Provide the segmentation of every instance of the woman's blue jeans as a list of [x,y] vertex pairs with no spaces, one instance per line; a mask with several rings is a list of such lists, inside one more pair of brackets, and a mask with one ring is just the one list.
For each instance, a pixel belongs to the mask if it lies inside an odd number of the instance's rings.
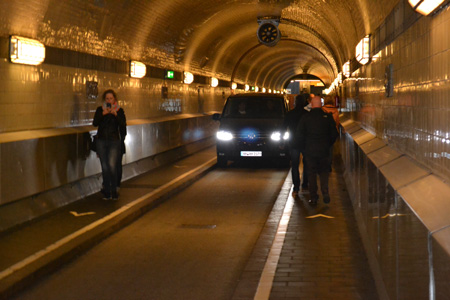
[[121,154],[121,140],[103,140],[99,139],[97,142],[97,153],[100,159],[102,170],[103,183],[106,194],[112,195],[116,195],[117,182],[118,172],[119,157]]

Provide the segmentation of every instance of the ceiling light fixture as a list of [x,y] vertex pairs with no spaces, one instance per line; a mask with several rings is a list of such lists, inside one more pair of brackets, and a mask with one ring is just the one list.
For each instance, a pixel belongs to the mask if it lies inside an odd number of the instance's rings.
[[436,10],[445,0],[408,0],[409,3],[413,8],[415,10],[421,14],[426,16]]

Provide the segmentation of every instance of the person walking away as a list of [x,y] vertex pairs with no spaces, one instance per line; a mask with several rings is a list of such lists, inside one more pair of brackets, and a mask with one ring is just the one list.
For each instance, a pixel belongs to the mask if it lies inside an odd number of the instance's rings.
[[328,95],[326,95],[324,101],[324,106],[322,107],[323,111],[327,113],[332,114],[334,120],[336,124],[337,131],[339,132],[340,122],[339,116],[339,112],[337,107],[335,107],[335,103],[332,97]]
[[[327,113],[332,114],[334,120],[336,124],[336,128],[339,134],[340,130],[340,125],[339,112],[337,108],[336,106],[335,108],[335,102],[332,96],[326,95],[324,101],[324,106],[322,107],[323,111]],[[330,173],[331,171],[331,167],[333,156],[333,149],[331,149],[330,154]]]
[[317,204],[318,198],[317,187],[317,176],[319,174],[321,191],[324,203],[328,204],[330,200],[328,189],[328,182],[330,167],[330,152],[335,141],[338,135],[335,122],[331,114],[325,113],[322,109],[321,97],[316,96],[311,99],[311,111],[300,120],[298,127],[300,146],[304,152],[307,165],[307,173],[309,186],[310,198],[309,202],[313,205]]
[[102,170],[103,186],[102,192],[104,200],[118,200],[117,186],[118,176],[118,166],[121,156],[121,132],[124,132],[123,126],[126,128],[126,119],[124,111],[117,103],[117,96],[113,89],[109,89],[104,92],[102,98],[104,103],[96,109],[93,121],[93,126],[98,127],[97,134],[97,153],[100,160]]
[[[307,94],[301,95],[296,95],[294,109],[288,112],[285,117],[284,122],[284,127],[288,130],[290,134],[289,145],[290,149],[291,165],[291,175],[293,183],[293,191],[292,196],[297,197],[299,192],[300,184],[300,175],[299,171],[300,157],[301,152],[299,143],[298,139],[298,135],[296,131],[300,120],[302,116],[308,113],[304,108],[308,103]],[[302,186],[307,186],[307,180],[303,172],[303,182]]]

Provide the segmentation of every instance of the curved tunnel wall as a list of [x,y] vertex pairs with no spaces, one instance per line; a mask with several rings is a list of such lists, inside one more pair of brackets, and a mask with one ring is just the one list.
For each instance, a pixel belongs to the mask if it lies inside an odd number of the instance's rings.
[[345,179],[357,218],[358,224],[374,276],[382,299],[447,299],[450,292],[448,282],[450,267],[450,206],[442,204],[449,200],[450,186],[439,178],[407,156],[386,145],[383,141],[360,127],[358,123],[348,120],[342,123],[346,133],[341,136],[341,151],[345,167]]
[[[378,59],[358,69],[349,79],[345,80],[339,91],[342,97],[342,110],[349,120],[343,123],[347,132],[342,144],[346,169],[346,179],[368,253],[372,261],[371,265],[383,286],[386,295],[391,299],[447,299],[450,294],[448,279],[450,275],[450,184],[450,113],[450,80],[449,76],[450,42],[448,38],[448,29],[450,25],[450,10],[445,9],[437,15],[419,18],[413,25],[382,48]],[[383,34],[394,36],[399,29],[392,24],[402,24],[402,14],[394,11],[389,23],[385,23]],[[393,95],[388,95],[385,89],[390,67],[392,71]]]

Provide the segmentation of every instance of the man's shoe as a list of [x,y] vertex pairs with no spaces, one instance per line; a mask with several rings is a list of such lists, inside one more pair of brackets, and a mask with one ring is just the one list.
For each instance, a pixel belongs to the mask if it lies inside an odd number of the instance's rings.
[[299,197],[298,196],[298,191],[295,191],[295,189],[292,193],[292,197],[295,198]]
[[323,202],[326,204],[330,203],[330,196],[327,194],[323,196]]

